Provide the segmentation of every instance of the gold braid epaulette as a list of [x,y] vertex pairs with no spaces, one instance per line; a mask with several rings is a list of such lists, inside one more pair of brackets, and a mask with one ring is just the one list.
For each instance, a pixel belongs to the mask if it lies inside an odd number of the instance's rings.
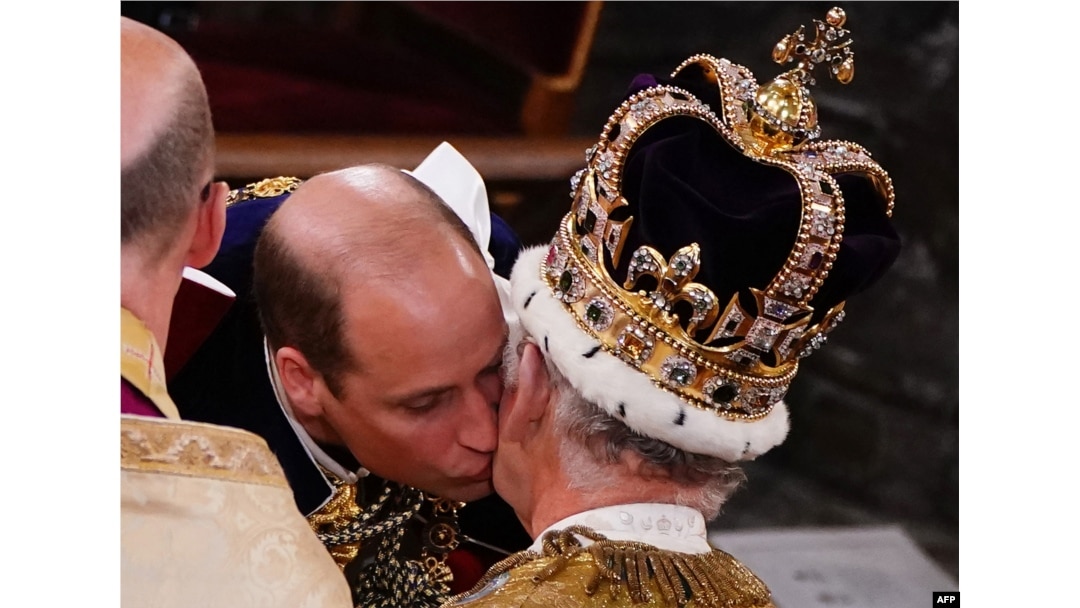
[[262,180],[230,191],[226,200],[226,205],[230,206],[237,203],[255,198],[269,198],[292,192],[304,182],[300,178],[280,176]]
[[350,538],[329,540],[320,535],[329,533],[338,534],[360,518],[361,509],[357,502],[357,484],[348,484],[326,469],[320,466],[324,474],[330,481],[333,487],[333,495],[322,507],[307,516],[308,522],[313,531],[318,535],[337,564],[342,570],[358,556],[362,541],[358,538]]
[[[411,487],[388,482],[376,500],[362,505],[358,503],[359,486],[344,481],[330,470],[320,466],[321,471],[334,487],[333,495],[325,505],[307,517],[309,525],[347,577],[357,605],[366,608],[418,608],[438,606],[449,594],[453,575],[446,563],[446,556],[461,542],[456,510],[461,504],[427,495]],[[421,534],[422,548],[417,556],[406,556],[402,551],[402,541],[409,525],[414,519],[427,522]],[[347,568],[370,543],[376,547],[373,561],[350,573]]]
[[[472,590],[451,598],[442,608],[448,608],[462,603],[479,608],[485,606],[606,606],[637,605],[690,607],[774,608],[769,590],[761,580],[732,556],[718,549],[706,554],[677,553],[639,542],[611,540],[587,527],[573,526],[566,529],[545,534],[542,553],[527,551],[517,553],[492,566],[484,577]],[[594,542],[585,547],[575,536],[586,537]]]

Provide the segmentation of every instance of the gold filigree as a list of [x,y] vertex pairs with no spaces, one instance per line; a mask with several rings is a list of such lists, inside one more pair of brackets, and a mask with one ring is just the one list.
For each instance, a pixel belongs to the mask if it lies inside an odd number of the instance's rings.
[[[464,503],[428,496],[414,488],[387,483],[376,500],[360,505],[358,485],[347,483],[330,470],[319,467],[333,486],[333,496],[322,508],[308,516],[308,523],[342,570],[357,560],[362,549],[371,560],[365,559],[362,569],[348,571],[353,578],[349,581],[362,605],[414,605],[418,598],[445,598],[449,593],[453,574],[446,562],[446,557],[462,540],[456,512]],[[417,532],[416,522],[425,524],[420,532],[420,551],[406,556],[402,551],[404,534]]]
[[845,39],[849,32],[842,27],[846,21],[846,15],[842,9],[834,7],[827,14],[825,22],[815,20],[814,41],[807,43],[803,25],[780,40],[774,48],[772,57],[777,64],[796,62],[796,66],[760,87],[751,104],[749,126],[755,140],[752,145],[763,153],[773,153],[797,148],[807,141],[816,138],[819,134],[816,104],[809,93],[809,86],[816,83],[811,73],[818,64],[829,64],[828,74],[842,84],[850,83],[854,75],[854,55],[850,47],[853,40]]
[[443,595],[449,594],[449,585],[453,580],[453,574],[446,562],[447,555],[461,544],[462,537],[457,512],[465,503],[450,500],[445,498],[425,495],[431,506],[432,516],[422,531],[423,546],[420,560],[427,572],[428,579],[433,586],[439,586]]
[[230,206],[237,203],[256,198],[270,198],[293,192],[304,182],[300,178],[280,176],[266,179],[249,184],[242,188],[230,191],[226,200],[226,205]]
[[850,83],[854,75],[854,54],[850,48],[853,41],[845,38],[850,32],[842,28],[846,22],[846,13],[838,7],[834,7],[827,12],[825,23],[815,19],[815,38],[809,45],[805,41],[804,26],[800,26],[795,32],[782,38],[773,49],[773,60],[780,65],[797,61],[796,69],[802,74],[801,79],[805,82],[811,78],[810,74],[816,65],[826,63],[830,65],[829,74],[842,84]]
[[289,487],[278,461],[263,439],[247,431],[214,425],[193,422],[131,416],[121,416],[121,468],[124,469],[231,480],[239,482],[281,487]]

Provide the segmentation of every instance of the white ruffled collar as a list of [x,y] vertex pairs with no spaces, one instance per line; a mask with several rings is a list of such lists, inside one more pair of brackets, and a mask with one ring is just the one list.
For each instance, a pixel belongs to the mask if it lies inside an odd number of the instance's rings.
[[[576,525],[586,526],[612,540],[635,541],[650,544],[660,549],[693,554],[707,553],[713,550],[707,541],[707,523],[699,511],[689,507],[671,504],[653,503],[637,503],[598,508],[572,515],[553,524],[537,537],[530,550],[541,553],[543,534],[549,531],[559,530]],[[585,546],[593,542],[579,537]]]
[[[281,384],[277,368],[273,361],[268,343],[264,337],[264,351],[269,378],[272,385],[279,404],[295,433],[313,461],[330,471],[347,484],[355,484],[359,479],[368,475],[369,471],[363,467],[354,472],[348,470],[332,457],[325,452],[294,417],[290,401]],[[333,487],[330,481],[326,480],[328,487]]]

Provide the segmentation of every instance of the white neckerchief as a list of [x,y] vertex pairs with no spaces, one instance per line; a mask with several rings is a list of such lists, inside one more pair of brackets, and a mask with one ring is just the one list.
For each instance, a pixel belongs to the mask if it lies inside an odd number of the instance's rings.
[[481,176],[468,160],[449,143],[444,141],[433,150],[413,171],[401,170],[422,182],[438,195],[468,227],[484,257],[498,294],[506,322],[511,325],[517,321],[517,315],[510,301],[510,282],[494,272],[495,261],[488,249],[491,235],[491,216],[486,186]]
[[[268,374],[278,402],[294,431],[312,460],[333,473],[347,484],[355,484],[361,478],[369,475],[369,471],[363,467],[354,472],[348,470],[328,454],[314,441],[303,427],[294,417],[291,404],[286,393],[283,389],[277,369],[272,357],[268,343],[264,336],[264,351]],[[332,487],[330,481],[323,475],[328,487]]]
[[[706,540],[706,521],[699,511],[689,507],[671,504],[653,503],[637,503],[597,508],[567,517],[550,526],[540,535],[529,549],[542,554],[542,540],[544,533],[553,530],[561,530],[574,525],[586,526],[612,540],[644,542],[663,550],[694,554],[708,553],[713,550]],[[592,544],[591,540],[578,537],[584,546]]]

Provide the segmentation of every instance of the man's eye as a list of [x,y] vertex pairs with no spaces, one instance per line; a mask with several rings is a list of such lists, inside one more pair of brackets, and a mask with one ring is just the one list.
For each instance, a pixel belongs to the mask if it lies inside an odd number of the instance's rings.
[[431,398],[433,399],[425,399],[420,401],[410,402],[405,404],[405,409],[415,412],[420,412],[430,410],[436,406],[438,399]]
[[437,407],[448,397],[448,391],[443,391],[436,394],[424,396],[402,404],[405,410],[415,413],[422,413],[433,409]]

